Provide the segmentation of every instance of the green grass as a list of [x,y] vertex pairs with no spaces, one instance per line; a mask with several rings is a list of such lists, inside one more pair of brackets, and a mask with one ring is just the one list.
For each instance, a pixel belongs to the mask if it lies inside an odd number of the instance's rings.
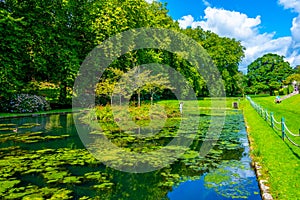
[[[282,102],[278,104],[274,103],[274,101],[275,97],[256,97],[258,98],[252,97],[253,101],[261,106],[265,109],[267,109],[268,113],[272,112],[274,113],[274,117],[277,121],[281,121],[281,117],[285,117],[285,122],[289,130],[295,134],[299,134],[300,124],[300,95],[297,95],[292,97],[282,101]],[[292,137],[292,139],[296,141],[299,145],[300,143],[300,137]]]
[[[46,114],[50,114],[68,112],[72,112],[72,111],[71,107],[70,109],[59,109],[47,111],[38,112],[34,113],[0,113],[0,118],[9,117],[19,117],[36,115],[40,114],[41,115]],[[212,100],[211,98],[204,98],[203,100],[199,100],[199,107],[202,109],[210,109]],[[163,100],[158,102],[160,103],[158,104],[164,105],[168,105],[178,107],[179,105],[179,101],[177,100]],[[241,98],[230,97],[225,99],[226,108],[232,108],[232,102],[239,102]],[[224,99],[213,99],[214,105],[218,105],[220,102],[220,104],[224,102]],[[142,105],[146,103],[146,104],[150,104],[150,102],[142,102]]]
[[[248,127],[248,132],[251,143],[252,152],[251,153],[255,161],[257,161],[263,166],[263,179],[267,179],[273,199],[297,199],[300,195],[300,148],[292,146],[289,142],[282,140],[280,133],[275,132],[250,105],[249,101],[244,103],[244,114],[246,123]],[[299,116],[300,112],[295,105],[300,101],[299,97],[295,97],[284,101],[280,104],[274,104],[274,97],[261,97],[257,98],[251,98],[257,103],[269,110],[274,112],[274,113],[278,120],[280,115],[284,115],[291,125],[295,123],[294,127],[296,127],[296,123],[299,119],[295,116]],[[293,106],[288,106],[292,104]]]
[[23,117],[35,115],[53,114],[58,113],[63,113],[72,112],[72,109],[55,109],[57,110],[44,111],[32,113],[0,113],[0,118],[11,117]]
[[[232,108],[232,103],[235,102],[239,102],[243,99],[242,98],[236,97],[229,97],[225,98],[205,98],[202,100],[198,100],[198,104],[200,109],[210,109],[213,101],[213,106],[217,108],[220,107],[224,107],[222,106],[225,102],[225,107],[228,108]],[[177,100],[163,100],[158,102],[161,104],[164,104],[175,105],[179,106],[179,101]],[[217,105],[220,104],[220,106]]]

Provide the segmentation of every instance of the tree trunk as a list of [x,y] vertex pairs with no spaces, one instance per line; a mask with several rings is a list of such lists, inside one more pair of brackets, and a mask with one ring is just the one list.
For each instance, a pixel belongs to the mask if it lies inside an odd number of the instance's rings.
[[67,97],[67,88],[66,84],[62,82],[60,86],[59,102],[59,104],[64,105],[68,104],[67,103],[67,99],[66,101]]
[[139,108],[141,104],[140,103],[140,91],[138,91],[138,106]]
[[153,105],[153,99],[154,93],[152,93],[151,96],[151,105]]

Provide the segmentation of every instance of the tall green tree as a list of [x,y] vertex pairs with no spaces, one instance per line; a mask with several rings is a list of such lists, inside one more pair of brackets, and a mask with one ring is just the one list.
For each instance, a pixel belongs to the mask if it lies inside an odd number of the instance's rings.
[[[31,0],[22,1],[18,0],[8,0],[1,3],[8,13],[14,18],[21,19],[23,23],[22,30],[15,34],[22,34],[27,40],[25,50],[29,58],[21,64],[19,64],[15,67],[21,67],[24,75],[24,79],[28,81],[34,80],[43,81],[49,81],[58,84],[60,88],[59,102],[63,104],[66,104],[67,95],[73,85],[74,79],[78,71],[80,65],[82,61],[94,45],[91,25],[93,20],[89,16],[89,9],[92,4],[87,0],[81,0],[77,1],[73,0],[64,1],[60,0],[45,1]],[[21,56],[16,47],[13,51],[15,55]],[[18,37],[14,36],[16,40],[23,41]]]
[[14,17],[12,13],[4,9],[4,3],[0,2],[1,7],[0,10],[0,41],[1,39],[0,48],[1,53],[0,56],[0,97],[7,97],[11,94],[19,90],[27,81],[25,68],[30,60],[30,56],[28,52],[27,47],[30,41],[30,37],[24,32],[24,28],[26,25],[24,18],[20,17]]
[[257,59],[248,66],[247,79],[247,84],[248,86],[247,93],[252,93],[269,92],[272,96],[275,90],[278,90],[283,85],[283,81],[293,72],[291,67],[289,63],[283,59],[285,57],[275,54],[269,53]]
[[227,95],[232,96],[242,92],[239,86],[239,73],[238,67],[244,56],[245,47],[242,46],[240,41],[233,39],[225,37],[221,37],[214,33],[210,31],[205,31],[200,27],[193,29],[189,28],[181,31],[200,43],[210,56],[214,64],[218,68],[223,79]]

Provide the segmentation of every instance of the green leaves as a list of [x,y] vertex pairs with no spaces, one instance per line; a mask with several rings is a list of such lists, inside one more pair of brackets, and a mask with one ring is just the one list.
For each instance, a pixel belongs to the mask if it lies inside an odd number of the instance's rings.
[[248,87],[247,92],[250,93],[270,92],[270,95],[273,95],[274,90],[278,90],[282,86],[283,82],[292,72],[292,68],[288,62],[284,61],[284,57],[274,54],[269,53],[257,59],[248,66],[247,81]]
[[[221,37],[216,34],[209,31],[205,31],[199,27],[195,29],[190,29],[182,30],[182,32],[186,34],[201,44],[205,50],[206,50],[213,61],[214,65],[218,68],[223,78],[227,95],[234,95],[242,93],[242,87],[238,85],[240,81],[238,67],[244,56],[245,48],[241,44],[241,42],[234,39],[227,38],[225,37]],[[200,84],[204,85],[203,83]]]

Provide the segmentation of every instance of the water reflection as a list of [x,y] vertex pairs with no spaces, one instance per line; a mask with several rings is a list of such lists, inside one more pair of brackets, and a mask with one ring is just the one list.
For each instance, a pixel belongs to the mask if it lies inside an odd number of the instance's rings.
[[[79,199],[84,196],[94,199],[107,199],[134,200],[147,199],[151,200],[164,199],[176,200],[180,199],[226,199],[237,198],[260,199],[259,191],[254,173],[250,166],[249,149],[241,114],[228,115],[225,127],[215,148],[205,157],[199,157],[198,153],[210,120],[209,116],[203,116],[200,121],[200,130],[189,150],[174,163],[156,171],[140,174],[121,172],[108,167],[93,157],[84,147],[76,131],[71,113],[64,115],[57,115],[4,119],[0,121],[0,160],[0,181],[20,181],[11,188],[0,190],[0,198],[14,194],[18,191],[23,192],[25,196],[31,193],[41,197],[48,198],[57,193],[63,194],[72,199]],[[109,127],[101,134],[91,133],[91,142],[103,134],[117,145],[118,143],[129,151],[149,151],[166,145],[171,140],[178,129],[178,120],[169,120],[164,128],[150,139],[143,141],[142,137],[138,137],[142,143],[137,143],[134,137],[117,129],[109,132]],[[116,163],[127,163],[124,159],[113,159]],[[18,134],[11,131],[18,126]],[[158,157],[157,162],[169,158]],[[157,164],[155,160],[151,159],[148,163]],[[143,162],[146,158],[139,158],[137,162]],[[48,191],[49,187],[54,192]],[[66,135],[66,137],[54,137]]]
[[216,169],[214,169],[200,177],[196,180],[189,180],[180,184],[179,186],[174,187],[172,191],[168,193],[169,200],[176,200],[187,199],[191,200],[212,199],[250,199],[257,200],[261,199],[255,173],[250,164],[251,160],[249,156],[249,146],[246,134],[246,130],[243,128],[240,132],[240,141],[243,147],[242,157],[237,160],[232,160],[224,159]]

